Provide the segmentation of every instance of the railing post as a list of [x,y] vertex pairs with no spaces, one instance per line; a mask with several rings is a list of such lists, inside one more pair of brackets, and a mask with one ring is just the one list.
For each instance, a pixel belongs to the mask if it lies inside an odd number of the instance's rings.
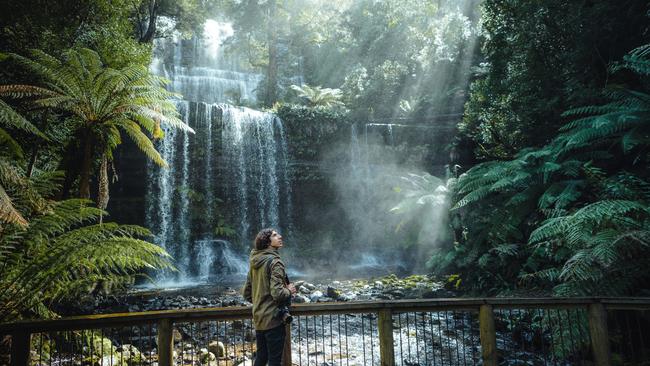
[[31,335],[29,332],[22,331],[18,331],[13,333],[11,339],[11,366],[25,366],[29,364],[30,353]]
[[607,366],[611,365],[611,356],[607,324],[607,313],[603,303],[593,303],[588,306],[588,316],[591,344],[594,359],[596,366]]
[[285,366],[292,366],[291,343],[291,325],[290,323],[285,325],[285,334],[286,334],[283,352],[282,361],[282,365]]
[[378,312],[378,328],[380,352],[380,366],[394,366],[395,362],[394,347],[393,332],[392,311],[389,309],[383,309]]
[[480,306],[479,313],[479,318],[480,340],[482,351],[483,365],[488,366],[498,366],[498,361],[496,343],[496,336],[493,306],[485,304]]
[[158,333],[157,337],[158,345],[158,366],[173,366],[173,324],[171,319],[161,319],[158,323]]

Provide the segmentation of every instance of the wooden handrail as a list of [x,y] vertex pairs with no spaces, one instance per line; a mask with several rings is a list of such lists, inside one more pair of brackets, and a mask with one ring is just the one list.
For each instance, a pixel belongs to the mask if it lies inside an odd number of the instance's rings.
[[[460,310],[478,312],[483,361],[485,365],[497,365],[495,329],[493,309],[532,308],[585,308],[588,312],[589,326],[594,360],[597,366],[607,366],[611,365],[606,317],[606,310],[650,310],[650,298],[453,298],[451,299],[427,299],[363,302],[298,304],[292,306],[291,313],[296,316],[317,315],[321,314],[372,313],[378,314],[378,331],[380,339],[381,366],[394,365],[393,334],[392,315],[409,312]],[[92,329],[107,327],[130,326],[154,323],[158,325],[159,362],[160,366],[169,366],[173,364],[173,340],[172,332],[174,323],[195,322],[206,320],[234,320],[251,318],[251,307],[223,307],[213,308],[152,311],[135,313],[124,313],[78,316],[52,320],[24,321],[0,324],[0,334],[12,334],[12,349],[11,353],[12,365],[27,365],[29,361],[30,338],[33,333],[53,331]],[[291,365],[291,357],[284,357],[283,365]],[[285,353],[290,354],[290,339],[287,340]]]
[[[490,305],[494,308],[561,308],[583,306],[600,302],[608,309],[650,309],[650,298],[447,298],[445,299],[426,299],[356,302],[346,302],[294,304],[291,310],[292,315],[307,315],[357,313],[374,313],[387,309],[395,313],[404,312],[459,310],[478,311],[481,305]],[[163,319],[169,319],[174,322],[193,322],[207,320],[228,320],[247,319],[251,317],[251,307],[216,307],[211,308],[165,310],[76,316],[50,320],[22,321],[0,324],[0,334],[8,334],[20,330],[32,332],[91,329],[156,323]]]

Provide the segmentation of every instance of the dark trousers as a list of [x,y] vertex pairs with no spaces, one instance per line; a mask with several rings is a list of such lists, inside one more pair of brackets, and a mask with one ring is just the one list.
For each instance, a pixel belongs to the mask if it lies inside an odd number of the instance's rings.
[[265,366],[268,361],[268,366],[281,366],[283,352],[285,339],[286,336],[285,325],[280,325],[280,326],[267,330],[256,331],[256,344],[257,348],[254,366]]

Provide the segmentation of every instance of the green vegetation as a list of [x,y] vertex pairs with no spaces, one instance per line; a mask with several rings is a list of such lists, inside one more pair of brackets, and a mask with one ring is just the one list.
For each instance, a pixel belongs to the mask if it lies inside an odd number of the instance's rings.
[[[490,36],[485,45],[488,60],[483,73],[473,84],[461,132],[474,145],[477,158],[500,160],[485,161],[460,176],[453,194],[452,217],[456,220],[454,230],[462,232],[453,245],[440,249],[430,261],[431,267],[440,273],[460,273],[465,289],[491,294],[523,291],[552,292],[559,295],[626,295],[643,293],[647,287],[648,213],[648,97],[647,78],[649,71],[648,46],[637,48],[625,56],[621,47],[632,48],[640,43],[648,25],[643,4],[625,4],[639,7],[636,18],[608,17],[619,5],[603,2],[587,10],[576,3],[556,1],[541,9],[529,2],[509,7],[506,1],[489,1],[484,4],[486,28]],[[588,23],[589,16],[624,32],[573,32],[570,27]],[[594,53],[605,47],[609,50],[608,58],[589,63]],[[548,15],[562,12],[568,16],[552,18],[563,27],[550,27]],[[582,46],[585,38],[598,37],[595,48]],[[534,35],[525,29],[543,26],[544,33]],[[523,14],[533,14],[526,21],[510,22]]]
[[[396,205],[381,201],[381,207],[394,207],[384,228],[387,237],[404,239],[398,246],[411,251],[424,237],[437,245],[428,265],[434,273],[448,275],[448,287],[483,294],[631,295],[648,294],[650,232],[650,128],[650,45],[649,7],[644,1],[492,0],[439,1],[311,0],[225,1],[99,0],[41,2],[30,0],[3,4],[0,14],[0,269],[0,322],[23,317],[54,316],[48,309],[67,298],[128,287],[137,275],[151,268],[172,268],[167,253],[143,240],[150,235],[145,228],[105,222],[110,182],[117,174],[113,163],[126,134],[149,160],[165,166],[154,140],[164,138],[163,128],[191,129],[179,119],[165,80],[149,73],[154,38],[170,36],[174,30],[186,38],[199,36],[206,18],[230,21],[235,32],[224,45],[228,55],[245,55],[244,68],[265,75],[257,89],[259,104],[272,109],[285,123],[293,160],[305,164],[295,181],[316,179],[320,158],[344,161],[343,152],[327,150],[350,140],[352,123],[396,121],[423,127],[417,134],[445,127],[436,117],[462,115],[458,140],[419,148],[450,157],[447,181],[425,173],[408,175],[394,193],[404,199]],[[227,238],[236,234],[225,218],[217,214],[210,231]],[[241,101],[238,89],[229,90],[231,100]],[[192,191],[192,202],[204,199],[203,193]],[[409,142],[389,148],[407,150]]]
[[65,166],[66,178],[63,195],[67,196],[71,183],[79,176],[79,197],[90,198],[90,179],[94,172],[93,161],[100,160],[99,175],[98,207],[104,209],[108,202],[108,166],[112,163],[114,151],[122,141],[120,131],[125,132],[150,159],[162,166],[166,164],[143,129],[156,139],[163,136],[160,123],[191,131],[176,115],[176,109],[170,98],[175,95],[163,89],[164,80],[149,73],[145,67],[138,65],[127,66],[118,70],[105,67],[97,53],[89,49],[77,49],[64,52],[63,62],[38,50],[33,51],[33,60],[14,54],[16,60],[36,75],[41,76],[43,86],[17,85],[7,85],[0,87],[0,96],[18,99],[30,98],[29,104],[35,108],[48,108],[68,114],[71,120],[66,127],[76,140],[67,146],[66,156],[83,156],[80,162],[68,159]]
[[[134,34],[132,2],[48,2],[47,6],[31,1],[3,5],[2,16],[0,90],[0,245],[0,322],[26,318],[57,316],[50,309],[63,301],[100,293],[111,293],[125,289],[151,269],[173,269],[168,253],[145,240],[152,235],[143,227],[105,222],[110,170],[115,174],[113,155],[122,143],[122,133],[126,133],[149,158],[161,165],[166,164],[155,149],[152,139],[164,138],[162,127],[189,129],[177,116],[171,93],[164,88],[165,80],[149,74],[150,45],[139,43]],[[91,186],[98,187],[96,194],[91,193]]]
[[[562,295],[614,294],[619,295],[632,293],[648,279],[647,267],[650,263],[643,253],[648,250],[650,229],[647,173],[648,119],[650,108],[650,96],[645,88],[638,90],[616,87],[605,91],[610,103],[571,109],[563,115],[573,119],[562,127],[558,136],[542,148],[523,149],[513,160],[482,163],[471,169],[458,180],[455,209],[465,208],[466,222],[472,222],[465,245],[461,245],[463,258],[449,261],[460,269],[474,267],[473,260],[478,260],[479,268],[490,269],[494,276],[501,276],[504,282],[516,277],[524,283],[542,287],[554,285],[554,292]],[[613,71],[633,70],[641,79],[650,74],[649,46],[645,46],[631,52]],[[485,216],[485,210],[490,210],[490,216]]]

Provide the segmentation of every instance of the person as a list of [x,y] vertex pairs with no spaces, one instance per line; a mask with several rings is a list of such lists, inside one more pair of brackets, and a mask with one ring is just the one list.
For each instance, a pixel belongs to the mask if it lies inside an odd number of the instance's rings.
[[267,364],[271,366],[281,366],[282,356],[286,334],[285,325],[282,319],[277,316],[279,306],[286,303],[296,292],[295,286],[288,282],[284,264],[279,256],[279,249],[283,247],[282,237],[274,228],[268,228],[260,231],[256,236],[254,243],[255,248],[250,252],[250,266],[246,282],[243,291],[244,298],[252,303],[253,321],[256,332],[256,339],[257,351],[254,366],[263,366]]

